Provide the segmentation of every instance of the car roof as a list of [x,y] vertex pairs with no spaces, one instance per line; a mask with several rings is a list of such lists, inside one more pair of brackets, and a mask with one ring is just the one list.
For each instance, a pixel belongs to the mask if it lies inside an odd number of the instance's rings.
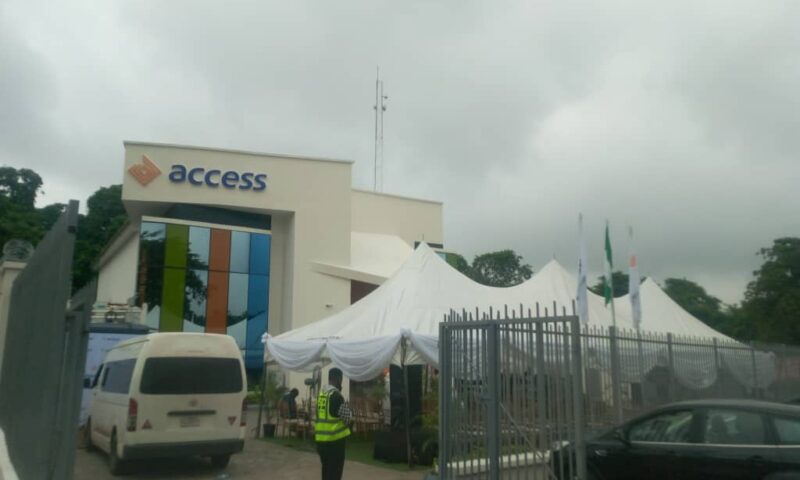
[[734,408],[750,410],[754,410],[779,414],[785,414],[795,416],[800,416],[800,406],[796,405],[759,400],[743,399],[704,399],[700,400],[683,401],[662,406],[661,409],[666,409],[686,407],[695,408]]

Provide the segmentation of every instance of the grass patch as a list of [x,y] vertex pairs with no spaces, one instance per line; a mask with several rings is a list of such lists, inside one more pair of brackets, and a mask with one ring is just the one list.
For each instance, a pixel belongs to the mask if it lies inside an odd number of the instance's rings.
[[[373,451],[374,443],[371,439],[353,438],[352,436],[347,439],[346,452],[346,460],[397,471],[410,471],[406,463],[389,463],[373,459]],[[263,440],[268,442],[301,451],[312,453],[316,453],[316,446],[313,440],[304,440],[300,438],[292,437],[278,437],[274,438],[264,438]],[[419,466],[415,466],[413,470],[417,470],[430,469],[430,467]]]

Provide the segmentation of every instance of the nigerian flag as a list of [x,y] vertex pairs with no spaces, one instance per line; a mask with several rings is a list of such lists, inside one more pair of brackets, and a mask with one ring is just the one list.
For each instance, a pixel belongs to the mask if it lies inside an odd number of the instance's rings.
[[612,252],[609,233],[609,225],[607,220],[606,224],[605,237],[605,256],[604,267],[603,290],[606,305],[612,302],[612,309],[613,307],[613,292],[614,294],[612,278],[613,266]]

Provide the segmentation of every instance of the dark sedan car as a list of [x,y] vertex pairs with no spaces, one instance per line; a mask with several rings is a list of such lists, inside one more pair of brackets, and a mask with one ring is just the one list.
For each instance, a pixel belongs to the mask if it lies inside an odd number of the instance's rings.
[[636,418],[614,429],[587,441],[587,466],[590,479],[607,480],[617,479],[674,480],[740,479],[753,480],[762,479],[773,480],[800,479],[800,406],[747,400],[704,400],[670,404]]

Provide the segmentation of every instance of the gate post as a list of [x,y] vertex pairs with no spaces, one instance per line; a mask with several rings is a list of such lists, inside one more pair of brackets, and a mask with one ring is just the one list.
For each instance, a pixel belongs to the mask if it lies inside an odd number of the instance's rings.
[[753,375],[753,398],[760,398],[760,390],[758,387],[757,375],[758,377],[757,371],[756,352],[754,347],[752,344],[750,348],[751,350],[751,356]]
[[585,428],[583,394],[583,367],[580,322],[578,316],[573,316],[570,323],[571,337],[572,360],[571,365],[572,369],[573,393],[573,413],[575,424],[575,457],[577,478],[580,480],[587,480],[586,449]]
[[499,480],[500,476],[500,410],[499,379],[501,371],[500,360],[500,345],[499,324],[491,321],[487,326],[487,357],[488,364],[483,379],[488,381],[488,396],[487,400],[488,414],[488,444],[489,480]]
[[675,402],[676,390],[675,373],[674,356],[673,333],[667,333],[668,359],[669,383],[669,392],[670,402]]
[[621,372],[619,350],[619,345],[617,335],[617,327],[612,325],[609,329],[610,334],[609,337],[610,342],[611,366],[612,396],[612,401],[614,405],[615,417],[616,424],[622,423],[623,419],[623,412],[621,396]]
[[449,424],[450,396],[452,391],[449,386],[451,374],[450,355],[450,330],[446,328],[446,321],[439,324],[439,470],[440,478],[444,479],[448,479],[449,447]]
[[535,324],[536,384],[536,392],[537,418],[536,423],[539,432],[538,445],[538,449],[549,448],[547,438],[546,411],[545,372],[544,339],[544,327],[542,319],[539,319]]

